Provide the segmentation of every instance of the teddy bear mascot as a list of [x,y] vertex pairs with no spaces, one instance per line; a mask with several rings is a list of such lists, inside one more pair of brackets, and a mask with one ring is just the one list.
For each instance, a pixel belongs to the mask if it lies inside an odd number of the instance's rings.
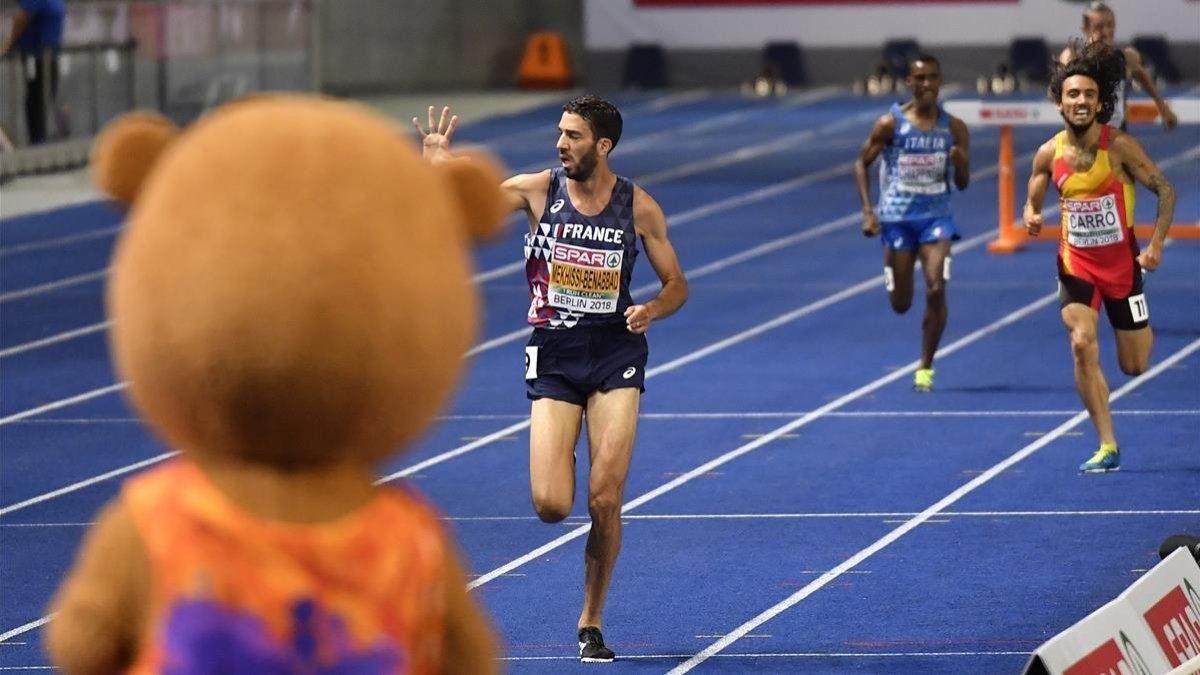
[[470,271],[470,241],[496,230],[506,214],[497,171],[480,157],[431,168],[391,122],[353,104],[310,96],[270,95],[227,104],[182,131],[153,113],[130,113],[109,125],[93,149],[93,172],[101,188],[130,207],[107,292],[112,354],[133,404],[156,434],[181,455],[128,481],[97,518],[56,598],[46,640],[53,662],[67,675],[98,673],[489,673],[497,671],[496,646],[489,624],[466,591],[465,573],[435,511],[408,487],[376,486],[376,465],[422,433],[448,398],[477,329],[478,309]]

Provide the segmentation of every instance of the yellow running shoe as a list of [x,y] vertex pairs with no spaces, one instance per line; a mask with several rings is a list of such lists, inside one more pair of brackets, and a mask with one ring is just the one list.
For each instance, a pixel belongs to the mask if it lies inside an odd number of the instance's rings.
[[915,392],[926,393],[931,392],[933,387],[934,369],[930,368],[929,369],[921,368],[915,371],[913,383],[913,389]]
[[1079,470],[1084,473],[1098,473],[1115,471],[1119,470],[1120,458],[1118,447],[1114,444],[1102,444],[1090,459],[1080,465]]

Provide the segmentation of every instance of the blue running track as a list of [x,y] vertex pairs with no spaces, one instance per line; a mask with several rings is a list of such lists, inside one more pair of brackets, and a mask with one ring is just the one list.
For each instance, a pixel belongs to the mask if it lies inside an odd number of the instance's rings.
[[[1102,362],[1116,398],[1113,407],[1123,462],[1120,473],[1081,476],[1075,468],[1097,445],[1074,388],[1068,343],[1056,309],[1053,244],[1038,243],[1013,256],[989,256],[984,246],[996,227],[996,129],[972,129],[973,185],[953,199],[963,237],[954,254],[949,318],[932,395],[911,392],[923,301],[902,317],[891,313],[882,285],[880,243],[861,236],[851,162],[884,102],[826,92],[765,101],[715,93],[667,100],[643,93],[621,96],[627,130],[612,158],[614,169],[637,180],[660,201],[692,289],[680,314],[652,327],[650,373],[627,495],[625,535],[603,626],[623,672],[668,671],[782,673],[1017,673],[1031,649],[1112,598],[1157,561],[1157,544],[1169,534],[1200,529],[1200,245],[1173,243],[1146,284],[1156,338],[1153,370],[1132,381],[1116,369],[1111,331],[1102,320]],[[119,217],[104,204],[89,204],[0,221],[0,672],[44,670],[40,643],[46,607],[91,517],[130,474],[163,460],[167,451],[133,418],[107,360],[102,291]],[[516,673],[573,673],[578,667],[574,627],[581,600],[587,508],[581,490],[572,517],[558,526],[538,522],[529,502],[522,342],[528,294],[521,271],[521,221],[502,242],[477,251],[478,280],[488,312],[470,370],[456,401],[420,444],[382,468],[385,476],[409,479],[442,507],[475,575],[472,584],[502,633],[507,670]],[[460,140],[490,145],[514,169],[530,171],[553,163],[557,105],[462,126]],[[1200,222],[1200,126],[1170,132],[1140,127],[1138,137],[1178,188],[1177,223]],[[1021,197],[1031,153],[1053,128],[1017,131]],[[656,289],[654,273],[643,263],[635,273],[636,298]],[[1139,188],[1138,222],[1153,221],[1155,197]]]

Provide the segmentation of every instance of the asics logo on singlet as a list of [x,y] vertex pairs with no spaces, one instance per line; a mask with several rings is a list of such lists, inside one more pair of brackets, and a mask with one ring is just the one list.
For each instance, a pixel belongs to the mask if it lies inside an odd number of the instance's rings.
[[562,199],[558,199],[553,203],[549,209],[550,213],[558,213],[563,207],[566,201]]
[[629,379],[633,377],[636,373],[636,367],[629,367],[624,371],[622,375],[623,379]]

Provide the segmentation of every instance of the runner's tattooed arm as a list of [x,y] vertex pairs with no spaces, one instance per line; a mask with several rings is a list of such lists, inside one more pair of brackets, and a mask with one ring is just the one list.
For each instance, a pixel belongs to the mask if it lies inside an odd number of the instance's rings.
[[1157,196],[1157,211],[1154,231],[1146,248],[1139,256],[1139,262],[1143,268],[1149,271],[1156,269],[1161,261],[1161,250],[1168,231],[1173,221],[1176,198],[1175,190],[1159,168],[1147,155],[1135,138],[1128,134],[1118,133],[1113,138],[1111,147],[1125,173],[1146,187]]

